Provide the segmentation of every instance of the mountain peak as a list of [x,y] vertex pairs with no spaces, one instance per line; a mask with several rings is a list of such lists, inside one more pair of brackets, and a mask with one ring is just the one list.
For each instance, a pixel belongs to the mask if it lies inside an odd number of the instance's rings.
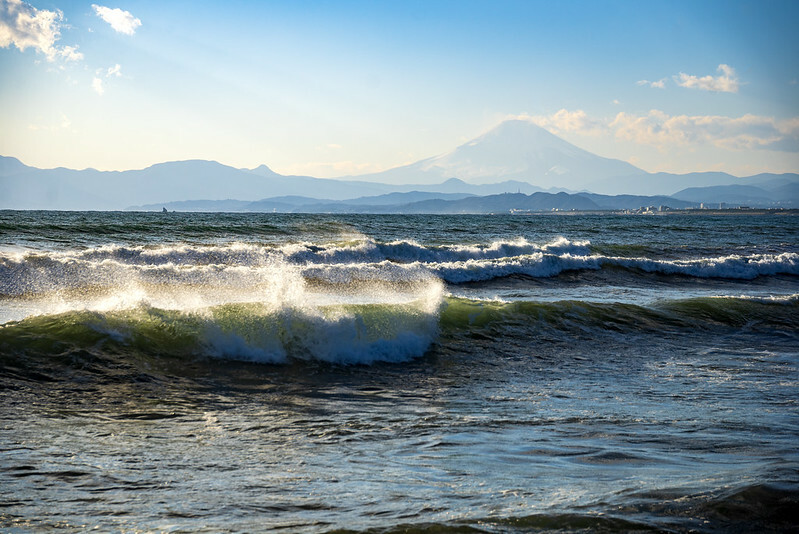
[[519,180],[545,188],[558,186],[579,189],[597,179],[646,174],[641,170],[626,162],[600,157],[574,145],[529,121],[515,119],[504,121],[484,134],[444,155],[419,162],[416,166],[427,173],[440,176],[456,177],[470,183],[490,183],[509,180]]
[[358,177],[359,179],[391,184],[439,184],[446,179],[455,178],[470,184],[492,184],[514,180],[544,188],[565,188],[579,191],[594,182],[619,177],[640,176],[647,175],[644,171],[624,161],[601,157],[576,146],[528,120],[511,119],[502,122],[480,136],[459,146],[449,153],[421,160],[412,164]]
[[243,170],[261,176],[265,176],[269,177],[280,176],[266,165],[262,164],[257,167],[252,169],[241,169]]
[[531,121],[522,119],[509,119],[502,122],[478,138],[493,136],[505,136],[510,135],[518,137],[520,136],[527,137],[533,136],[544,139],[555,139],[562,141],[561,139],[544,128]]
[[502,122],[484,134],[467,143],[460,146],[456,150],[468,150],[472,147],[481,147],[484,151],[488,146],[495,150],[499,150],[506,156],[515,157],[523,153],[528,154],[535,151],[539,152],[546,149],[552,149],[576,156],[585,157],[594,155],[570,143],[531,121],[519,119],[510,119]]

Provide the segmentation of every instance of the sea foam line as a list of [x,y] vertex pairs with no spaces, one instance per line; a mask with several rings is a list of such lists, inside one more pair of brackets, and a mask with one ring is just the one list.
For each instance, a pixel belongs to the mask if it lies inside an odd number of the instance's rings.
[[781,274],[799,275],[799,253],[784,253],[776,255],[762,254],[747,256],[734,255],[715,258],[702,258],[691,260],[657,260],[646,258],[627,258],[596,255],[580,256],[567,253],[562,255],[546,254],[541,252],[509,258],[435,263],[415,262],[404,264],[394,264],[388,261],[377,264],[357,264],[314,266],[303,269],[303,276],[334,282],[349,282],[379,278],[388,275],[395,278],[408,277],[423,277],[426,271],[449,283],[462,283],[483,281],[515,275],[523,275],[538,278],[554,277],[566,271],[597,270],[607,267],[620,267],[627,270],[702,278],[719,278],[749,280],[762,276]]
[[[98,249],[70,254],[65,253],[0,255],[0,295],[15,296],[99,286],[104,287],[129,286],[134,284],[231,288],[261,288],[283,283],[281,279],[294,273],[306,278],[336,284],[346,284],[365,281],[380,281],[388,283],[415,283],[434,277],[450,283],[481,281],[514,275],[523,275],[541,278],[554,277],[565,271],[597,270],[608,267],[617,267],[632,271],[696,277],[749,280],[762,276],[781,274],[799,275],[799,253],[736,255],[673,260],[640,257],[636,258],[587,254],[587,243],[564,240],[541,246],[520,242],[513,244],[501,242],[479,247],[428,248],[404,242],[380,246],[410,248],[414,253],[399,252],[390,260],[373,242],[309,251],[306,245],[293,245],[270,255],[261,247],[221,247],[244,255],[219,257],[220,251],[215,249],[209,254],[202,253],[199,263],[193,247],[188,247],[190,254],[169,249],[168,253],[140,250],[123,261],[98,254]],[[408,261],[411,256],[420,254],[434,259],[428,261]],[[510,256],[505,255],[531,248],[538,251]],[[131,263],[132,256],[149,258],[142,263]],[[455,261],[438,261],[454,257],[479,256]],[[326,255],[330,255],[328,264],[319,260]],[[115,254],[122,249],[109,247]],[[150,256],[159,257],[158,261],[150,261]]]
[[304,242],[273,245],[234,243],[223,245],[208,245],[134,246],[108,245],[77,251],[10,253],[0,254],[0,263],[53,262],[85,261],[93,263],[111,261],[126,265],[154,266],[161,265],[220,265],[259,266],[277,261],[299,264],[377,263],[386,260],[398,263],[409,263],[414,262],[433,263],[485,259],[498,259],[542,252],[561,254],[588,254],[590,242],[586,241],[571,241],[562,237],[543,245],[534,244],[522,238],[509,241],[496,241],[485,244],[457,245],[423,245],[411,240],[404,240],[381,243],[369,238],[360,239],[356,242],[317,244]]

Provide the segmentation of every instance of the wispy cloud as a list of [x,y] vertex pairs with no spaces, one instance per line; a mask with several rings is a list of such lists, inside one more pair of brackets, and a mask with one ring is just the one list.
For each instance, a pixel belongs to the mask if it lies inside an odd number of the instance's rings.
[[70,128],[71,122],[66,115],[62,114],[59,122],[47,125],[36,124],[32,124],[28,125],[28,129],[32,131],[44,131],[55,132],[61,130],[66,130]]
[[77,51],[78,46],[65,46],[59,47],[55,44],[60,38],[60,32],[64,14],[60,11],[40,10],[20,0],[0,0],[0,48],[7,48],[13,45],[22,51],[28,48],[33,48],[38,52],[44,54],[48,62],[52,62],[59,58],[68,61],[78,61],[83,59],[83,54]]
[[98,77],[94,77],[92,83],[92,88],[97,94],[102,96],[104,94],[105,90],[104,84],[102,79]]
[[726,149],[737,150],[766,149],[778,151],[795,152],[799,151],[799,118],[780,120],[773,117],[758,116],[749,114],[741,117],[670,115],[658,110],[652,110],[647,115],[639,116],[620,112],[609,125],[617,138],[663,148],[676,145],[694,145],[707,144]]
[[521,115],[511,116],[507,118],[514,119],[528,120],[557,134],[570,133],[577,133],[581,135],[598,135],[606,133],[607,129],[607,124],[602,120],[589,117],[585,111],[581,110],[570,111],[565,109],[562,109],[552,115],[544,116]]
[[106,90],[106,83],[105,79],[114,78],[118,78],[122,76],[120,64],[115,64],[113,67],[96,69],[91,85],[92,88],[97,94],[102,96]]
[[618,139],[655,147],[662,150],[678,146],[710,145],[729,150],[743,150],[760,149],[787,152],[799,152],[799,117],[785,119],[747,114],[741,117],[732,117],[709,115],[670,115],[660,110],[653,110],[643,115],[621,112],[612,119],[591,118],[582,110],[570,111],[563,109],[549,116],[524,116],[516,118],[525,118],[557,134],[574,134],[587,136],[608,135]]
[[113,67],[108,68],[106,72],[106,77],[110,77],[114,76],[116,77],[120,77],[122,76],[121,72],[121,68],[120,64],[115,64],[115,66]]
[[678,85],[682,87],[691,88],[715,92],[724,92],[737,93],[739,88],[739,82],[734,69],[728,65],[724,64],[720,64],[717,69],[720,74],[716,76],[709,75],[700,77],[680,72],[675,78]]
[[83,59],[84,55],[80,52],[77,51],[77,45],[75,46],[65,46],[61,47],[58,51],[58,55],[63,58],[67,61],[79,61]]
[[661,89],[665,88],[665,84],[666,78],[657,81],[641,80],[637,81],[635,85],[644,86],[648,86],[652,88],[657,88]]
[[[740,83],[734,69],[728,65],[724,64],[720,64],[717,69],[718,75],[697,76],[687,74],[682,72],[672,77],[677,85],[686,88],[697,89],[714,92],[724,92],[737,93],[740,85]],[[635,85],[661,89],[665,89],[667,78],[654,81],[643,79],[636,82]]]
[[92,4],[92,7],[97,15],[110,25],[116,32],[123,33],[127,35],[134,35],[137,28],[142,25],[141,21],[129,12],[118,8],[111,8]]

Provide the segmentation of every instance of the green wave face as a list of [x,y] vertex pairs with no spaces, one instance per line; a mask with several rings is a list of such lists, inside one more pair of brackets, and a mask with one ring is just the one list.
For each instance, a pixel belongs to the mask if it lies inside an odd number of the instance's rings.
[[92,352],[129,353],[174,358],[213,357],[270,363],[283,363],[289,359],[318,360],[336,363],[370,363],[374,361],[400,361],[422,355],[437,335],[437,309],[429,310],[423,303],[326,306],[314,309],[288,308],[274,309],[262,304],[229,304],[191,312],[160,309],[142,306],[131,310],[106,312],[75,311],[57,315],[32,317],[0,327],[0,348],[7,354],[25,354],[56,355],[78,350]]
[[277,364],[300,360],[347,364],[367,364],[379,361],[399,362],[422,356],[439,337],[458,337],[478,332],[490,335],[512,335],[566,339],[587,336],[686,333],[695,333],[722,328],[779,330],[794,335],[799,331],[799,299],[772,301],[741,298],[700,298],[665,302],[648,307],[629,304],[592,303],[577,301],[543,302],[524,301],[510,302],[481,301],[449,297],[439,306],[423,300],[400,304],[338,304],[312,308],[278,307],[252,303],[229,304],[192,311],[167,310],[145,306],[112,312],[74,311],[56,315],[37,316],[0,326],[0,354],[18,359],[34,356],[58,359],[77,352],[98,355],[133,355],[145,361],[164,359],[176,361],[215,358]]
[[759,328],[778,328],[796,331],[799,327],[799,299],[795,298],[774,301],[742,298],[720,297],[708,297],[660,302],[649,307],[620,303],[596,303],[580,301],[541,302],[527,301],[503,302],[470,300],[450,297],[447,301],[441,315],[441,326],[446,331],[472,328],[534,326],[544,329],[558,329],[566,332],[606,330],[621,332],[646,332],[655,333],[675,329],[699,330],[721,326]]

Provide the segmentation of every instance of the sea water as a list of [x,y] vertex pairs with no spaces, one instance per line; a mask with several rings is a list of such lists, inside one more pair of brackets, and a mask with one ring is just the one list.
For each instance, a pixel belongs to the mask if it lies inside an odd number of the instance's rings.
[[424,216],[364,215],[0,212],[0,528],[5,531],[86,531],[248,532],[278,529],[291,532],[792,531],[799,523],[799,218],[788,213],[750,214]]

